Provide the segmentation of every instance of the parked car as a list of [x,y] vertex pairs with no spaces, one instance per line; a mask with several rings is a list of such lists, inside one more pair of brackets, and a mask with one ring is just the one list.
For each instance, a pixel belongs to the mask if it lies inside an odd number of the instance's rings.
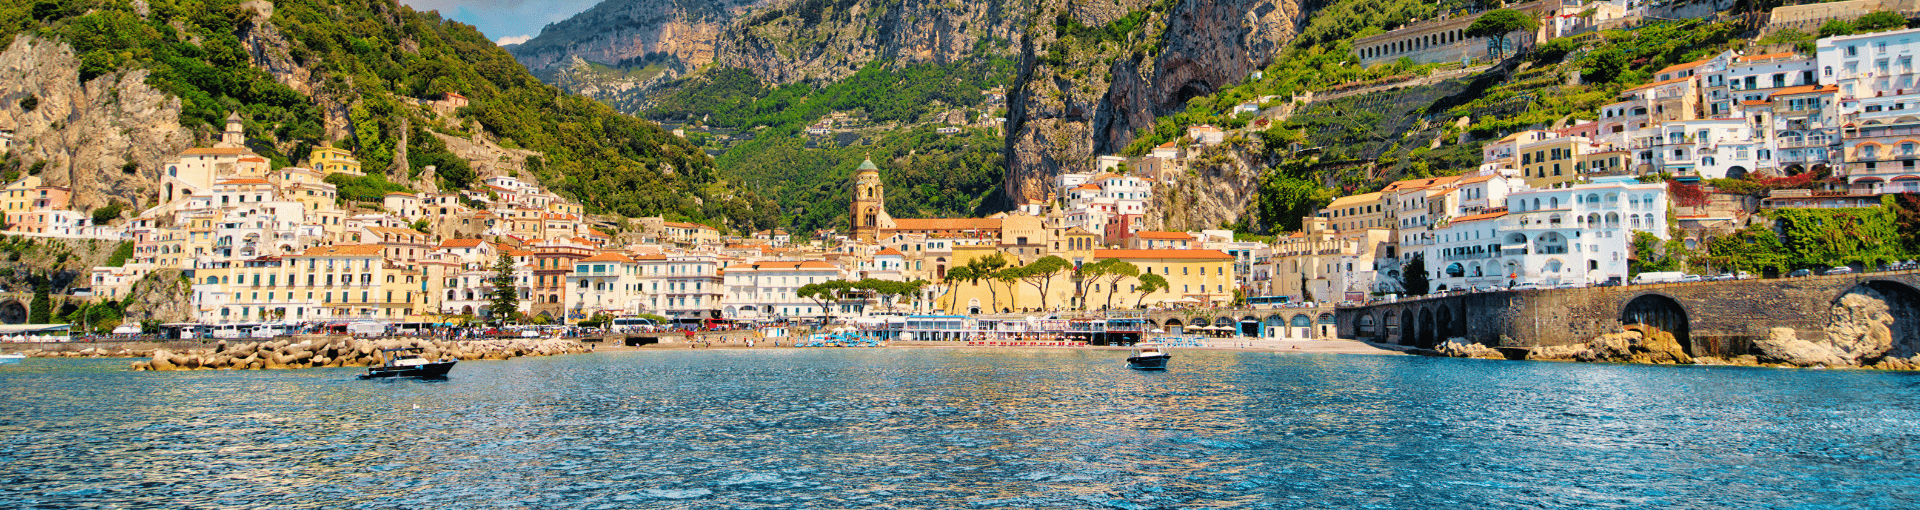
[[1737,278],[1734,274],[1728,273],[1722,273],[1724,274],[1715,275],[1707,278],[1708,281],[1722,281],[1733,280]]
[[1831,267],[1822,273],[1826,275],[1840,275],[1851,274],[1855,271],[1851,267],[1845,266]]
[[1797,269],[1787,274],[1788,277],[1804,277],[1809,276],[1813,273],[1808,269],[1803,268],[1801,269]]
[[1618,279],[1613,279],[1611,278],[1607,280],[1599,283],[1595,286],[1602,287],[1612,287],[1625,286],[1624,282]]

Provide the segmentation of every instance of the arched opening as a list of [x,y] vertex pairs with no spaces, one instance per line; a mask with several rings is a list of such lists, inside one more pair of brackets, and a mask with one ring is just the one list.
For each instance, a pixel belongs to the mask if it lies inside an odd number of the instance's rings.
[[1733,166],[1728,169],[1726,176],[1729,179],[1740,179],[1746,176],[1749,170],[1741,166]]
[[1400,330],[1399,317],[1396,311],[1389,310],[1384,316],[1382,342],[1399,343],[1403,341],[1400,337]]
[[22,303],[16,300],[7,300],[4,302],[0,302],[0,323],[11,324],[20,324],[25,323],[28,317],[28,310]]
[[1658,294],[1646,294],[1629,301],[1622,310],[1620,321],[1622,325],[1646,325],[1670,333],[1688,354],[1696,356],[1705,355],[1694,350],[1689,336],[1690,326],[1689,317],[1684,307],[1672,298]]
[[1257,337],[1261,336],[1260,331],[1260,320],[1252,316],[1245,316],[1239,322],[1239,332],[1240,336],[1249,337]]
[[1358,337],[1369,340],[1378,341],[1376,326],[1376,321],[1372,315],[1362,315],[1358,320],[1356,327]]
[[[1844,334],[1855,336],[1856,343],[1877,338],[1889,338],[1892,344],[1882,357],[1910,357],[1920,352],[1920,290],[1898,282],[1875,280],[1855,285],[1835,298],[1829,313],[1829,323],[1826,329],[1829,335]],[[1860,362],[1868,364],[1878,360],[1863,357]]]
[[1164,332],[1171,334],[1184,334],[1184,324],[1178,319],[1169,318],[1164,325]]
[[1334,315],[1330,313],[1323,313],[1319,315],[1317,322],[1319,331],[1318,338],[1326,339],[1335,337],[1336,319]]
[[1267,317],[1263,323],[1263,327],[1262,336],[1270,338],[1277,337],[1289,336],[1284,333],[1287,327],[1285,319],[1277,314],[1274,314]]
[[1443,304],[1437,310],[1435,317],[1435,336],[1437,341],[1443,343],[1453,338],[1461,336],[1459,332],[1456,331],[1454,318],[1451,310],[1449,306]]
[[1420,312],[1418,324],[1419,324],[1417,340],[1417,346],[1423,348],[1432,348],[1436,345],[1435,340],[1435,319],[1431,308],[1422,308]]

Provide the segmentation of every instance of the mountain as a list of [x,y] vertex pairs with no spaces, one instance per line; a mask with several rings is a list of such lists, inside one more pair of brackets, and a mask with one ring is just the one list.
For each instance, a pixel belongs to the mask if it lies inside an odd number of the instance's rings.
[[658,214],[749,229],[770,227],[776,213],[771,203],[718,178],[710,156],[652,123],[540,82],[504,50],[471,27],[385,0],[317,0],[276,4],[263,0],[45,0],[0,5],[0,41],[9,49],[0,56],[0,123],[15,131],[15,152],[0,170],[38,172],[51,184],[76,186],[75,202],[89,206],[116,200],[152,205],[161,164],[189,146],[206,145],[230,112],[242,117],[252,149],[280,167],[299,162],[317,145],[351,148],[372,174],[355,188],[466,189],[488,174],[530,177],[584,204],[590,212],[637,216]]
[[[799,230],[837,226],[845,220],[831,210],[846,203],[844,186],[829,185],[861,159],[848,154],[879,149],[882,168],[929,164],[929,158],[984,162],[981,166],[960,165],[961,182],[993,181],[990,187],[939,188],[963,198],[921,211],[929,215],[982,214],[1045,199],[1045,181],[1060,172],[1090,170],[1095,155],[1119,151],[1158,117],[1186,108],[1186,101],[1240,82],[1269,62],[1298,32],[1307,8],[1298,0],[1043,2],[920,0],[774,0],[741,7],[712,40],[712,64],[677,78],[635,87],[632,81],[551,80],[649,118],[701,131],[726,178],[749,183],[782,203],[790,226]],[[923,151],[890,142],[928,125],[977,130],[987,141],[932,146]],[[544,48],[568,47],[558,37],[607,31],[579,28],[610,18],[584,15],[555,25],[535,40]],[[946,185],[917,170],[918,179],[881,172],[891,191]],[[832,115],[851,115],[857,127],[831,130],[832,140],[800,133],[806,126],[825,125]],[[522,61],[562,62],[556,55],[515,48]],[[587,34],[571,47],[600,49],[612,39]],[[611,0],[600,7],[649,5],[648,0]],[[580,51],[579,59],[604,64],[608,57]],[[630,73],[642,68],[610,66],[603,73]],[[990,141],[993,157],[976,155]],[[638,54],[644,44],[622,54]]]
[[593,97],[623,110],[634,111],[644,104],[646,94],[671,80],[713,62],[725,25],[747,9],[765,4],[767,0],[608,0],[565,20],[548,25],[532,40],[505,47],[525,66],[543,80],[564,89]]

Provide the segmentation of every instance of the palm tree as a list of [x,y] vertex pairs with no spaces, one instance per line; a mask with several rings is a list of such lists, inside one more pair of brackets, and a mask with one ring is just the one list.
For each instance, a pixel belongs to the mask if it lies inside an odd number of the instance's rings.
[[1157,274],[1152,273],[1148,273],[1138,276],[1140,284],[1137,290],[1140,294],[1137,299],[1135,309],[1140,308],[1145,296],[1151,293],[1166,289],[1168,285],[1167,279]]

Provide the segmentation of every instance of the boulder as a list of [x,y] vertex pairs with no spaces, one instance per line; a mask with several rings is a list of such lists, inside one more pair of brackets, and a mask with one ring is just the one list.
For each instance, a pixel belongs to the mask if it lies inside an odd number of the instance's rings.
[[1756,340],[1752,346],[1759,352],[1756,361],[1760,363],[1777,363],[1801,367],[1818,366],[1847,366],[1853,364],[1838,354],[1831,346],[1800,339],[1792,328],[1778,327],[1770,330],[1767,338]]

